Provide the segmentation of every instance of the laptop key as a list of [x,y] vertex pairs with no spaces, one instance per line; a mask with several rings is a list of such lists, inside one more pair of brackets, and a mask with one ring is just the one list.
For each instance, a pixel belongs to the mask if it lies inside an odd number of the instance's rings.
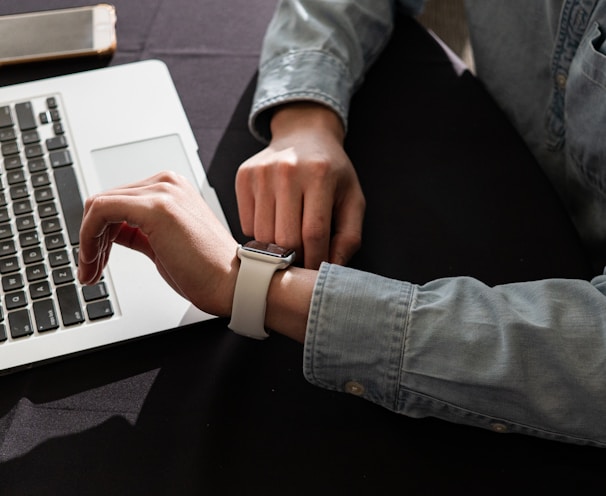
[[54,196],[51,188],[49,187],[41,187],[34,190],[34,196],[37,203],[40,203],[48,201],[54,199]]
[[83,216],[83,204],[76,176],[72,167],[66,167],[53,170],[54,171],[59,197],[65,219],[69,239],[71,244],[75,245],[79,244],[79,234],[82,216]]
[[16,271],[20,269],[19,260],[17,256],[13,256],[0,259],[0,274],[7,274]]
[[[12,255],[16,253],[16,246],[13,240],[12,239],[2,240],[0,238],[0,256],[3,256]],[[0,230],[1,228],[3,226],[0,226]]]
[[37,126],[35,118],[33,112],[31,102],[23,102],[15,104],[15,110],[20,130],[25,131],[36,128]]
[[47,272],[45,264],[36,264],[34,265],[27,266],[26,271],[26,277],[29,282],[36,281],[41,279],[45,279],[47,276]]
[[19,147],[17,143],[13,141],[11,142],[2,143],[1,148],[1,152],[3,157],[6,157],[10,155],[15,155],[19,153]]
[[[33,158],[35,159],[28,160],[27,165],[28,163],[28,168],[29,172],[33,174],[46,170],[47,168],[46,162],[44,158]],[[32,179],[32,183],[34,184],[34,188],[36,184]]]
[[43,219],[56,216],[58,213],[58,211],[56,203],[52,201],[46,201],[44,198],[47,194],[43,192],[40,194],[36,194],[36,201],[38,196],[42,197],[42,198],[38,207],[38,213],[41,219]]
[[51,120],[49,111],[41,111],[38,116],[40,123],[44,125],[44,124],[48,124]]
[[73,164],[73,161],[70,154],[69,150],[62,150],[54,151],[49,154],[49,160],[53,168],[58,168]]
[[41,226],[42,224],[42,230],[44,234],[47,234],[59,231],[61,229],[61,225],[58,219],[56,218],[49,218],[43,220]]
[[6,341],[7,339],[6,329],[4,323],[0,324],[0,342]]
[[62,233],[56,233],[54,234],[50,234],[45,237],[45,245],[48,251],[65,247],[65,242]]
[[8,239],[13,237],[13,230],[11,224],[6,223],[4,224],[0,224],[0,240],[3,240]]
[[[70,262],[68,254],[66,250],[57,250],[49,253],[48,258],[50,266],[53,268],[69,264]],[[1,258],[0,261],[1,263]]]
[[14,123],[12,117],[11,111],[9,106],[3,106],[1,107],[0,108],[0,127],[6,127],[13,126]]
[[56,329],[59,327],[58,315],[57,315],[54,303],[51,299],[45,299],[34,302],[33,309],[35,319],[38,332],[44,332]]
[[64,286],[61,286],[56,289],[57,298],[59,303],[60,311],[64,325],[67,326],[78,324],[84,321],[83,315],[78,296],[76,286],[72,284]]
[[9,190],[10,196],[12,200],[15,200],[27,197],[30,195],[27,185],[28,184],[19,184],[17,185],[11,186]]
[[49,185],[50,183],[50,179],[47,173],[45,172],[39,172],[35,174],[32,174],[31,179],[32,184],[34,188],[36,188]]
[[37,143],[33,143],[35,144],[29,144],[24,147],[25,155],[27,159],[31,159],[39,157],[43,155],[44,155],[44,151],[41,145]]
[[33,334],[33,330],[29,313],[28,309],[23,309],[14,312],[10,312],[8,315],[10,333],[13,338],[18,338],[26,336]]
[[12,141],[16,140],[17,136],[15,132],[14,128],[10,128],[2,129],[0,127],[0,142]]
[[29,264],[33,263],[40,262],[45,258],[41,249],[42,248],[35,246],[37,247],[28,247],[22,251],[22,257],[25,264]]
[[46,141],[46,146],[48,151],[58,150],[59,149],[66,148],[67,146],[67,141],[64,135],[60,135],[50,138],[49,137]]
[[26,231],[19,234],[19,245],[23,248],[38,245],[39,241],[39,237],[37,231]]
[[26,176],[24,171],[20,169],[12,170],[11,171],[7,173],[7,180],[9,185],[16,185],[14,184],[24,183],[26,180]]
[[28,214],[32,212],[33,210],[31,203],[29,199],[25,200],[14,201],[13,205],[13,210],[15,214],[15,215]]
[[[23,278],[20,273],[14,273],[14,274],[3,276],[1,279],[2,288],[4,292],[9,292],[18,289],[23,288],[24,284]],[[10,294],[6,297],[9,298]],[[8,301],[7,304],[8,307]]]
[[35,228],[36,222],[32,215],[24,215],[16,218],[15,223],[18,231],[20,232]]
[[20,168],[23,166],[20,156],[16,155],[18,156],[13,156],[5,158],[4,163],[4,167],[8,172],[8,170],[12,170]]
[[70,267],[64,267],[62,268],[56,269],[52,271],[52,275],[53,281],[56,285],[74,281],[73,273]]
[[106,286],[104,282],[100,282],[94,285],[86,286],[82,286],[82,291],[85,301],[89,302],[92,301],[105,298],[108,296],[108,292]]
[[5,302],[7,310],[13,310],[19,308],[25,307],[27,304],[27,297],[25,291],[15,291],[17,292],[10,293],[5,296]]
[[39,216],[43,219],[48,217],[52,217],[56,215],[58,213],[56,205],[54,202],[46,202],[38,206],[38,212]]
[[96,320],[113,316],[114,314],[112,306],[110,300],[100,300],[87,305],[87,313],[90,320]]
[[30,297],[34,300],[49,296],[51,295],[51,288],[50,284],[47,280],[43,280],[30,284],[29,287]]
[[22,136],[22,143],[25,145],[30,144],[37,143],[40,141],[40,137],[38,131],[36,130],[31,130],[33,131],[28,131],[23,133]]

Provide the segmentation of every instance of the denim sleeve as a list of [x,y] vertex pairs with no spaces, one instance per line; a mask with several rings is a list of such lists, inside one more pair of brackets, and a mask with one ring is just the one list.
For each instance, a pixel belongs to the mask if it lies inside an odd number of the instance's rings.
[[307,380],[320,387],[354,394],[394,411],[412,417],[430,416],[500,432],[522,433],[555,440],[606,447],[606,278],[603,274],[592,281],[554,279],[489,287],[472,278],[464,277],[442,279],[420,286],[324,263],[319,273],[310,310],[304,354],[304,373]]
[[423,0],[290,0],[281,0],[267,29],[262,49],[257,86],[249,121],[249,127],[254,136],[263,141],[270,139],[269,122],[269,110],[274,106],[291,101],[314,101],[325,104],[338,113],[346,126],[351,95],[362,81],[364,73],[385,45],[393,30],[394,14],[397,7],[414,14],[420,10]]

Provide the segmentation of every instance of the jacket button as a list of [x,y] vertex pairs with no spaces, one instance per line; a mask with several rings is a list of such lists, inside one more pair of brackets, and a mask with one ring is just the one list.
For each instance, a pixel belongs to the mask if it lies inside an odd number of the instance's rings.
[[506,425],[502,423],[498,422],[493,422],[489,425],[493,431],[494,432],[499,433],[503,433],[507,432],[508,429]]
[[348,381],[345,385],[345,392],[358,396],[364,395],[365,389],[363,385],[355,381]]

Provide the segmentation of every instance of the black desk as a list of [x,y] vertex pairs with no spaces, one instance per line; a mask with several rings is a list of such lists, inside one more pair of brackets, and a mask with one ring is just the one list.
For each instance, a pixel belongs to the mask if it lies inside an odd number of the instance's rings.
[[[180,495],[199,494],[391,494],[398,488],[407,494],[449,494],[459,489],[468,494],[508,494],[521,488],[544,493],[555,489],[583,494],[603,487],[604,451],[509,435],[500,435],[430,419],[416,420],[401,417],[359,399],[314,388],[303,380],[301,371],[302,347],[279,336],[259,344],[227,332],[224,320],[218,320],[10,376],[0,378],[0,495],[76,494]],[[354,102],[348,146],[369,201],[364,246],[353,262],[356,267],[418,282],[449,275],[473,275],[491,284],[553,276],[588,278],[592,275],[573,231],[546,181],[478,82],[468,75],[458,79],[433,44],[411,21],[404,21],[391,46],[374,68]],[[152,57],[167,61],[198,140],[201,158],[219,194],[236,237],[240,238],[232,181],[238,164],[262,147],[250,137],[246,125],[261,40],[276,0],[117,0],[119,48],[112,65]],[[96,64],[89,60],[0,69],[0,84],[89,68]],[[70,0],[22,0],[0,5],[0,13],[78,5]],[[414,69],[404,79],[397,76],[403,63]],[[396,48],[409,46],[395,58]]]

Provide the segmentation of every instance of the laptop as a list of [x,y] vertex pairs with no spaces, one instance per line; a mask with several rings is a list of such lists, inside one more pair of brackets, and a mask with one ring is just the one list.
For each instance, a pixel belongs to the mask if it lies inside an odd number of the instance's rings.
[[146,256],[120,246],[114,246],[104,277],[99,285],[82,288],[76,277],[78,234],[84,200],[92,194],[148,177],[162,170],[171,169],[189,179],[224,224],[228,225],[215,192],[209,183],[199,158],[196,141],[166,65],[159,60],[148,60],[0,88],[0,145],[2,151],[0,173],[0,374],[202,321],[212,317],[196,308],[169,287]]

